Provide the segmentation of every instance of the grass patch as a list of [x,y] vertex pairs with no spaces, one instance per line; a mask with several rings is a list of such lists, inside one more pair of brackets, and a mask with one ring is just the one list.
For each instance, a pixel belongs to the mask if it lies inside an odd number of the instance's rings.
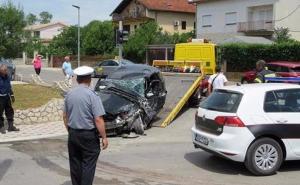
[[45,104],[54,98],[62,98],[62,97],[59,90],[52,88],[39,86],[35,85],[28,84],[24,85],[13,85],[13,89],[15,96],[16,101],[12,106],[16,109],[22,110],[30,108],[36,108],[41,106]]

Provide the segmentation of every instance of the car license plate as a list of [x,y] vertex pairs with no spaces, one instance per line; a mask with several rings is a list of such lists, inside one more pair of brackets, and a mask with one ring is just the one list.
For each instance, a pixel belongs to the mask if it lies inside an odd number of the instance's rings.
[[208,145],[209,143],[208,138],[205,137],[197,134],[196,133],[195,140],[205,145]]

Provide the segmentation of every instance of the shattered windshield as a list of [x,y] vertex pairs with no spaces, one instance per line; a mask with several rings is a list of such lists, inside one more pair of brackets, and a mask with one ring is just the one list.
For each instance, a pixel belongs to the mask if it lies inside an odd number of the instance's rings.
[[139,78],[135,79],[129,79],[123,80],[111,79],[107,79],[104,81],[109,82],[110,82],[117,86],[121,87],[127,89],[125,90],[133,91],[142,96],[144,96],[145,88],[145,79],[143,78]]

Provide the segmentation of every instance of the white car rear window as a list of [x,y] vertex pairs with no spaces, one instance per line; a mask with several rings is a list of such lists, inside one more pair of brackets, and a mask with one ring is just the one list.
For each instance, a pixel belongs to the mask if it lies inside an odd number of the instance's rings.
[[205,109],[218,111],[223,112],[236,113],[241,100],[243,95],[241,93],[237,92],[230,91],[224,90],[215,90],[211,95],[200,104],[200,107]]

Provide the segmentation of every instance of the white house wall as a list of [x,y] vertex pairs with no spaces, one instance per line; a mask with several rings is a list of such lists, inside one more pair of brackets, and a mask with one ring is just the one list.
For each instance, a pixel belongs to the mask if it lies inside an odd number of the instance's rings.
[[[277,2],[274,8],[275,9],[275,27],[286,27],[290,29],[292,37],[295,39],[300,40],[300,0],[281,0]],[[287,18],[282,20],[283,21],[276,21],[285,17],[288,15],[297,8],[297,5],[299,7],[297,11],[296,11],[291,15]]]
[[54,39],[52,38],[58,35],[62,32],[63,28],[64,27],[58,26],[53,26],[55,27],[48,28],[40,31],[40,38],[43,39]]
[[[291,32],[292,38],[300,40],[300,26],[299,22],[300,16],[300,8],[287,18],[280,21],[277,21],[287,16],[299,6],[300,6],[300,0],[214,0],[198,4],[197,9],[197,38],[208,37],[224,37],[224,38],[235,35],[240,35],[244,33],[237,33],[237,25],[225,25],[225,13],[230,12],[237,12],[237,22],[248,22],[248,7],[262,6],[267,5],[273,5],[273,17],[275,28],[285,27],[289,28]],[[203,15],[212,15],[212,27],[202,27],[201,19]]]

